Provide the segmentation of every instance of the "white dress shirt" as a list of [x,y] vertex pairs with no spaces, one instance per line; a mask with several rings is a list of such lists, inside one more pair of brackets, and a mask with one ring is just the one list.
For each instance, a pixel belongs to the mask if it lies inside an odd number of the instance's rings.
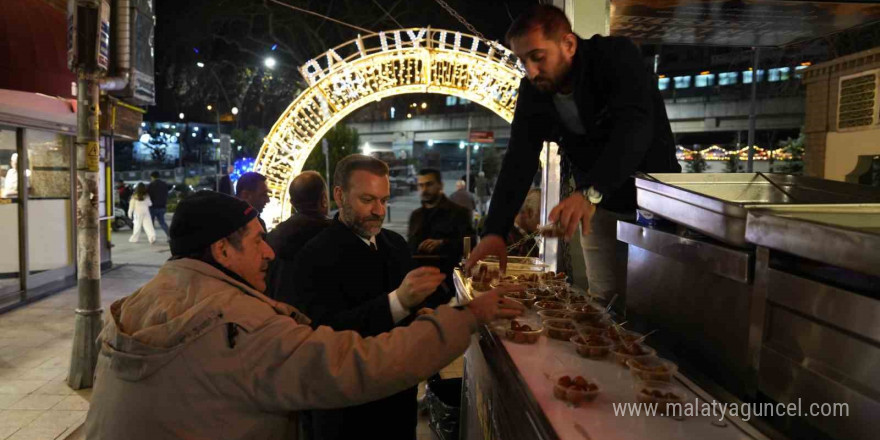
[[[397,289],[388,294],[389,304],[393,322],[396,323],[409,316],[410,312],[402,306],[402,305],[397,294]],[[371,237],[370,239],[366,239],[358,235],[359,238],[369,247],[373,247],[378,248],[375,236]]]

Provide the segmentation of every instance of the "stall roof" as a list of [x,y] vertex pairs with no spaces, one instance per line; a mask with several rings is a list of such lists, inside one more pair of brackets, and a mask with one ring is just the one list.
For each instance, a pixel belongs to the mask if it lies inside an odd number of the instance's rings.
[[7,124],[74,133],[76,132],[76,113],[71,101],[37,93],[0,89],[0,124]]
[[611,0],[611,34],[629,37],[644,43],[719,46],[776,47],[821,37],[855,27],[880,21],[880,6],[875,2],[847,2],[767,0]]

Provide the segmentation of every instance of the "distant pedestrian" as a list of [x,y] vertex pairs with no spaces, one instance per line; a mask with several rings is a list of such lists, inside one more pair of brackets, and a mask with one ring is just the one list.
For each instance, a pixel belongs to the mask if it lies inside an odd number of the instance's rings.
[[470,214],[469,218],[473,219],[473,212],[476,208],[476,201],[474,195],[466,189],[466,183],[463,179],[456,182],[456,191],[449,196],[449,200],[469,210]]
[[133,196],[129,202],[128,216],[133,219],[134,224],[132,235],[128,241],[134,243],[138,242],[142,227],[146,233],[150,245],[155,242],[156,238],[155,230],[152,223],[151,212],[152,203],[146,186],[142,183],[138,183]]
[[227,171],[221,178],[219,184],[218,192],[229,195],[234,195],[233,186],[230,177],[234,170],[233,166],[230,165],[227,170]]
[[482,216],[487,212],[487,205],[491,195],[491,188],[488,180],[485,176],[485,172],[480,171],[476,179],[475,192],[479,203],[478,204],[479,211]]
[[159,178],[161,176],[155,171],[151,173],[151,182],[147,188],[152,204],[150,208],[151,226],[153,221],[158,220],[160,226],[166,234],[166,238],[170,236],[168,227],[165,220],[165,216],[169,189],[168,184]]

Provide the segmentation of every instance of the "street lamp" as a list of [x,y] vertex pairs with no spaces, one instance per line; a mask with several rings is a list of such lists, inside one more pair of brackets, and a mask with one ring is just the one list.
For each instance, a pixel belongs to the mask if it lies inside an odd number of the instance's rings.
[[180,114],[179,112],[179,118],[180,120],[184,120],[185,118],[185,114],[181,112]]
[[233,115],[237,115],[239,113],[239,109],[236,107],[232,107],[231,112]]
[[206,65],[202,62],[197,62],[197,67],[200,68],[204,68],[205,66]]
[[272,57],[266,57],[264,60],[264,64],[266,68],[273,69],[276,65],[276,60]]
[[212,111],[213,110],[213,106],[209,104],[208,106],[207,104],[207,109],[208,111]]

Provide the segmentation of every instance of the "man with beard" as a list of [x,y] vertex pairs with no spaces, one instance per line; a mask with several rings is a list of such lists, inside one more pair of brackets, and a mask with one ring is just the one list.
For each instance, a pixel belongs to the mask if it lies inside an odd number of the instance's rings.
[[624,295],[627,245],[616,240],[617,221],[635,218],[636,196],[633,174],[639,171],[653,173],[680,172],[671,130],[662,98],[652,77],[644,66],[638,48],[627,38],[595,36],[585,41],[576,35],[563,11],[550,5],[534,5],[519,16],[511,25],[507,33],[508,44],[524,65],[526,76],[520,84],[509,144],[492,197],[483,238],[467,260],[466,270],[488,255],[498,255],[503,268],[506,264],[506,237],[538,168],[543,141],[557,141],[571,163],[576,190],[549,212],[549,220],[560,224],[568,240],[580,224],[590,291],[599,296]]
[[[313,319],[313,326],[327,325],[336,330],[355,330],[363,337],[374,336],[411,323],[413,313],[419,310],[426,297],[436,290],[446,276],[436,268],[424,267],[413,270],[414,265],[404,238],[393,232],[382,228],[390,195],[389,168],[382,160],[362,155],[350,155],[335,165],[333,196],[340,211],[328,227],[303,247],[294,261],[295,295],[290,302]],[[417,388],[413,387],[392,396],[366,404],[337,410],[314,411],[304,417],[304,429],[309,438],[322,440],[359,438],[364,432],[379,433],[382,439],[415,439],[417,419]]]
[[[418,185],[421,195],[422,207],[413,211],[409,220],[408,241],[413,254],[424,265],[434,265],[440,268],[451,282],[452,270],[461,259],[463,254],[463,238],[467,236],[475,238],[469,211],[448,199],[443,192],[442,175],[437,169],[424,169],[419,172]],[[429,307],[447,303],[451,298],[453,290],[450,285],[444,292],[431,297],[428,302]]]

